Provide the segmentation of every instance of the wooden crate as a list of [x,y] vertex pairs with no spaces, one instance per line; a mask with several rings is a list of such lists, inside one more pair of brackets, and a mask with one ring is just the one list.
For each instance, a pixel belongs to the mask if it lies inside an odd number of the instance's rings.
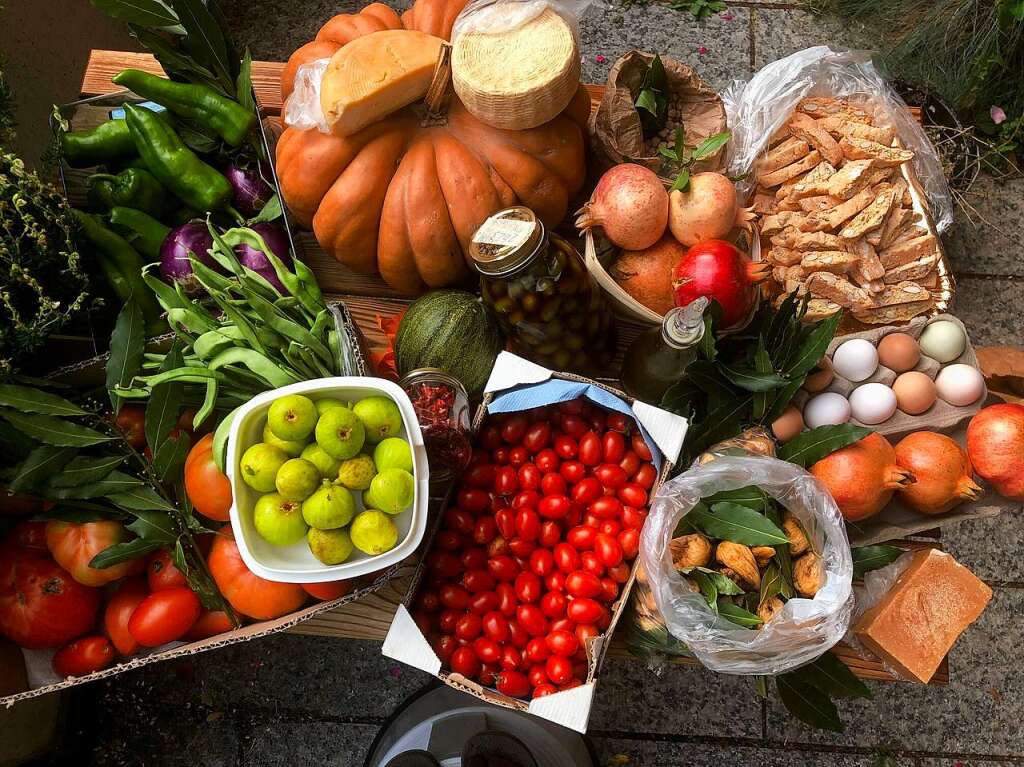
[[[310,232],[300,232],[297,241],[301,256],[313,269],[324,292],[344,300],[361,331],[371,356],[386,349],[387,341],[378,324],[378,318],[394,316],[408,304],[409,300],[398,295],[378,277],[359,274],[338,263],[321,249]],[[394,613],[406,591],[415,566],[410,562],[387,587],[356,602],[316,616],[290,629],[292,633],[383,641]],[[150,54],[102,50],[92,50],[80,88],[82,97],[111,93],[120,89],[109,79],[123,69],[131,67],[162,75],[162,68]],[[269,116],[279,116],[282,105],[280,81],[284,63],[253,61],[252,80],[262,111]],[[877,662],[863,659],[847,646],[840,645],[835,648],[836,653],[860,678],[890,681],[896,679]],[[620,321],[618,337],[619,351],[612,369],[601,380],[613,380],[623,350],[641,330],[641,326]],[[909,549],[940,545],[938,530],[911,540],[897,543]],[[625,644],[624,633],[619,631],[608,654],[619,658],[632,658]],[[948,659],[942,663],[930,684],[948,684]],[[593,105],[600,100],[604,86],[587,84],[587,88]],[[689,665],[697,664],[693,659],[679,658],[676,662]]]

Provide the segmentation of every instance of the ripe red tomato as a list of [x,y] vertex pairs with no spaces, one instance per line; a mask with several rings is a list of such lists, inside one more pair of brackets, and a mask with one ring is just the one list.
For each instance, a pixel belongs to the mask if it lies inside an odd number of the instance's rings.
[[496,678],[495,685],[498,691],[507,696],[518,698],[526,697],[530,692],[531,686],[526,676],[516,671],[510,670],[506,670],[498,673]]
[[518,444],[523,438],[529,425],[527,419],[523,414],[513,414],[506,418],[501,428],[501,436],[503,441],[511,445]]
[[[491,501],[490,497],[486,490],[475,486],[471,487],[462,486],[456,495],[456,503],[457,507],[473,514],[478,514],[489,509]],[[489,466],[490,470],[491,483],[495,482],[496,471],[495,467]]]
[[116,657],[114,648],[106,636],[90,636],[78,639],[65,646],[54,655],[52,663],[54,670],[59,677],[82,676],[104,669],[111,665]]
[[579,440],[579,460],[586,466],[596,466],[601,462],[602,454],[601,438],[594,431],[589,431]]
[[566,591],[574,597],[596,597],[601,593],[602,588],[600,579],[592,573],[582,570],[576,570],[566,575]]
[[517,494],[519,487],[516,467],[510,466],[500,466],[496,472],[494,484],[494,492],[502,496],[511,496]]
[[580,568],[580,556],[574,548],[567,543],[560,543],[554,548],[553,555],[556,566],[564,573],[569,573]]
[[0,551],[0,632],[20,646],[32,649],[58,647],[90,630],[94,624],[100,601],[100,591],[80,584],[50,558],[29,550],[19,550],[7,543]]
[[444,511],[443,522],[446,528],[462,535],[467,536],[474,534],[475,520],[473,515],[469,512],[463,509],[456,507],[450,507]]
[[657,477],[657,473],[655,468],[652,464],[648,463],[640,467],[633,477],[633,481],[645,489],[650,490],[653,486]]
[[438,625],[441,631],[449,634],[453,634],[457,623],[464,613],[456,609],[447,609],[440,612],[438,619]]
[[509,623],[510,641],[513,645],[520,649],[524,648],[529,641],[530,635],[522,625],[516,620],[511,620]]
[[554,570],[554,558],[552,552],[546,549],[538,549],[531,553],[529,561],[530,571],[536,575],[542,577],[546,576]]
[[438,593],[440,603],[446,608],[458,610],[463,610],[467,607],[469,600],[469,594],[467,589],[457,584],[447,583],[441,586]]
[[553,655],[570,657],[576,653],[579,648],[579,643],[574,633],[564,630],[556,630],[549,632],[545,640],[548,648]]
[[122,435],[127,443],[136,450],[141,450],[146,446],[145,425],[145,409],[142,405],[127,404],[122,406],[115,419],[115,426]]
[[507,645],[501,648],[501,655],[499,661],[499,665],[503,670],[510,671],[515,671],[522,667],[522,654],[519,649],[511,645]]
[[566,481],[562,475],[553,471],[543,475],[541,479],[540,490],[546,496],[565,495],[567,491],[567,485]]
[[[496,584],[494,577],[486,570],[479,569],[468,571],[464,574],[462,581],[465,590],[472,594],[492,591]],[[467,594],[463,607],[468,605],[469,598]],[[457,605],[449,605],[448,606],[454,607]]]
[[437,534],[435,541],[436,547],[441,550],[452,552],[461,550],[464,546],[463,539],[458,533],[448,530],[440,530]]
[[579,643],[581,648],[585,650],[587,644],[587,640],[599,636],[600,632],[596,625],[592,624],[577,624],[575,628],[575,634]]
[[576,441],[586,434],[588,426],[587,422],[578,416],[568,415],[564,415],[561,419],[561,427],[564,433]]
[[629,579],[630,573],[630,566],[625,562],[623,562],[607,570],[608,576],[614,581],[619,584],[623,584]]
[[618,585],[614,580],[609,577],[599,579],[602,590],[600,594],[595,596],[601,601],[609,603],[614,602],[618,596],[619,590]]
[[583,624],[594,623],[600,620],[603,613],[603,609],[599,603],[593,599],[580,597],[577,597],[570,600],[566,612],[568,618],[578,624]]
[[539,453],[546,448],[550,441],[551,437],[551,429],[549,424],[544,421],[539,421],[530,425],[523,437],[523,446],[533,454]]
[[485,490],[489,489],[493,485],[495,474],[495,465],[485,462],[469,466],[462,475],[461,480],[464,486],[467,485],[473,488]]
[[615,496],[603,496],[588,506],[588,512],[602,519],[611,519],[620,517],[623,509],[623,504]]
[[543,662],[549,657],[550,652],[544,639],[540,637],[534,637],[528,642],[524,650],[523,655],[526,662],[535,665]]
[[624,506],[621,521],[624,528],[641,530],[646,519],[647,512],[631,506]]
[[90,567],[90,563],[95,556],[110,546],[127,541],[132,536],[120,521],[107,520],[80,523],[52,520],[47,523],[46,532],[47,547],[56,562],[71,574],[74,579],[83,585],[97,587],[141,571],[145,564],[143,560],[130,560],[102,569]]
[[597,479],[604,488],[613,489],[617,489],[623,486],[629,480],[626,471],[616,463],[603,463],[594,469],[594,474]]
[[507,540],[515,536],[516,532],[515,526],[516,510],[512,508],[504,508],[496,512],[494,518],[500,535]]
[[624,505],[636,508],[643,508],[647,506],[648,500],[648,495],[645,489],[638,483],[633,482],[618,487],[617,496]]
[[487,545],[497,536],[498,532],[497,525],[493,517],[489,516],[482,516],[476,520],[472,535],[474,542],[483,546]]
[[522,603],[532,603],[536,602],[540,599],[542,592],[542,585],[540,579],[537,574],[529,571],[523,571],[515,578],[515,589],[518,600]]
[[[328,582],[310,583],[300,584],[304,591],[311,596],[321,601],[332,601],[340,598],[348,594],[352,588],[352,581],[343,580]],[[434,605],[432,609],[437,609],[437,601],[436,594],[434,594]]]
[[549,591],[564,591],[566,574],[560,570],[555,570],[546,577],[545,584]]
[[557,454],[552,448],[547,448],[540,451],[536,456],[534,460],[535,464],[542,473],[557,472],[560,464],[560,460]]
[[513,467],[517,468],[525,465],[529,458],[529,451],[523,446],[512,447],[509,453],[509,464]]
[[538,467],[531,463],[525,463],[518,469],[517,478],[519,487],[525,490],[537,490],[541,485],[542,473]]
[[608,519],[606,520],[602,520],[598,528],[599,532],[607,535],[616,536],[618,535],[622,528],[622,527],[619,521],[615,519]]
[[629,477],[633,477],[640,467],[641,463],[639,456],[633,451],[629,450],[625,454],[621,461],[618,464],[625,472]]
[[597,532],[594,528],[583,525],[579,525],[570,529],[566,535],[566,541],[574,548],[578,551],[584,551],[592,549],[595,537]]
[[480,615],[484,615],[488,613],[499,609],[500,601],[496,592],[492,591],[488,591],[471,596],[468,605],[470,611]]
[[568,600],[564,594],[558,591],[549,591],[540,598],[540,609],[546,617],[554,619],[564,616]]
[[588,403],[584,398],[577,397],[576,399],[562,402],[557,405],[558,413],[578,415],[583,413]]
[[156,647],[183,637],[199,617],[202,609],[198,598],[189,588],[179,587],[164,590],[149,595],[136,608],[128,622],[129,633],[143,647]]
[[495,557],[508,554],[509,552],[507,540],[500,534],[487,546],[487,557]]
[[556,655],[552,655],[545,663],[545,672],[548,678],[554,683],[559,685],[564,684],[572,678],[572,663],[568,658]]
[[607,414],[607,425],[608,429],[628,435],[632,428],[632,422],[629,417],[622,413],[612,411]]
[[578,446],[576,440],[567,435],[560,435],[555,438],[553,445],[554,450],[557,456],[564,461],[576,458],[578,451]]
[[213,434],[206,434],[190,450],[184,466],[184,482],[186,494],[196,510],[206,517],[215,521],[224,522],[228,521],[232,501],[231,484],[227,476],[217,468],[213,455]]
[[620,532],[618,536],[618,541],[624,558],[631,561],[638,556],[640,536],[640,531],[636,529],[627,529]]
[[497,426],[493,425],[486,425],[481,431],[480,436],[480,442],[483,447],[488,450],[493,450],[499,447],[502,441],[501,434]]
[[544,663],[538,663],[530,667],[527,675],[529,683],[535,687],[549,682]]
[[614,430],[609,430],[601,438],[603,461],[610,464],[617,464],[623,459],[625,452],[625,438],[621,432]]
[[484,615],[482,621],[482,630],[489,638],[498,643],[503,643],[509,639],[509,625],[505,615],[497,611],[492,611]]
[[123,581],[108,602],[104,612],[104,628],[113,645],[122,656],[129,656],[138,651],[139,645],[128,629],[128,623],[133,612],[149,593],[146,581],[140,577],[134,577]]
[[464,613],[455,624],[455,635],[460,639],[467,640],[471,640],[479,636],[482,629],[482,622],[481,617],[473,613]]
[[534,541],[539,537],[541,528],[541,522],[539,517],[533,509],[524,507],[519,509],[516,514],[515,527],[518,538],[528,541]]
[[552,694],[558,691],[556,687],[549,683],[542,683],[534,687],[532,697],[536,699]]
[[308,595],[299,584],[273,582],[262,578],[249,571],[241,558],[230,526],[224,526],[214,540],[207,562],[211,574],[221,593],[238,613],[259,620],[270,620],[295,611],[306,601]]
[[476,547],[472,547],[464,550],[459,559],[461,565],[460,572],[485,569],[488,555],[484,549]]
[[518,606],[516,613],[516,620],[519,625],[525,632],[531,636],[538,636],[544,634],[548,630],[547,620],[540,608],[533,604],[522,604]]
[[556,631],[561,630],[572,631],[574,628],[575,624],[569,617],[562,617],[552,621],[549,627],[549,631]]
[[458,576],[463,571],[464,567],[459,558],[452,553],[447,551],[436,551],[430,553],[427,558],[427,565],[434,574],[441,578],[453,578]]
[[580,504],[588,505],[602,497],[603,493],[602,483],[599,478],[593,477],[588,477],[579,481],[572,489],[572,500]]
[[586,468],[582,462],[573,460],[560,464],[559,472],[563,479],[570,484],[578,482],[586,476]]
[[488,570],[493,577],[500,581],[508,582],[514,581],[521,569],[518,563],[511,556],[505,555],[493,557],[488,560],[487,565]]
[[631,446],[641,459],[648,462],[653,460],[652,454],[641,434],[638,432],[631,437]]
[[451,655],[450,664],[453,671],[469,678],[475,677],[480,672],[481,666],[480,662],[472,647],[466,646],[462,646],[454,650]]
[[598,533],[595,539],[594,551],[597,555],[601,562],[606,567],[612,567],[623,561],[623,550],[618,540],[613,536],[603,533]]
[[538,541],[540,545],[550,549],[560,541],[561,537],[561,529],[558,523],[552,520],[546,520],[541,525],[540,536]]
[[498,643],[491,639],[486,637],[478,637],[473,642],[473,648],[475,653],[482,663],[489,664],[497,664],[501,656],[501,648]]
[[481,664],[481,669],[477,676],[477,680],[481,685],[489,687],[494,685],[499,668],[497,664]]
[[186,633],[185,638],[191,641],[199,641],[231,630],[235,628],[226,612],[204,610],[196,621]]
[[432,646],[442,663],[449,663],[451,658],[452,654],[459,645],[457,640],[452,635],[442,635],[435,640]]
[[523,490],[516,495],[511,503],[511,507],[516,510],[523,508],[536,508],[541,499],[541,495],[535,490]]
[[565,517],[569,512],[571,508],[571,502],[569,498],[563,495],[552,495],[543,497],[537,507],[538,514],[547,519],[559,519]]
[[149,589],[154,592],[170,588],[187,587],[187,579],[173,563],[170,553],[166,550],[160,550],[150,556],[146,566],[146,572]]
[[602,561],[594,551],[585,551],[580,556],[580,565],[582,569],[599,577],[604,575],[605,571],[605,567]]

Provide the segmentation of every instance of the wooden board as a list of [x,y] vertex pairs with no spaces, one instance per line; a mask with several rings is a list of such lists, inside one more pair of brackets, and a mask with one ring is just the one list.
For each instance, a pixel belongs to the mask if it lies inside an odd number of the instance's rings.
[[[387,350],[387,341],[379,326],[379,319],[399,314],[410,301],[399,296],[377,277],[355,273],[326,254],[317,244],[310,232],[299,232],[297,245],[304,259],[315,272],[328,297],[340,299],[345,302],[362,334],[370,358]],[[291,633],[383,641],[395,611],[407,592],[414,568],[413,564],[406,564],[387,588],[344,607],[318,615],[290,629]],[[82,97],[113,93],[122,90],[109,79],[122,70],[131,67],[162,75],[162,68],[150,54],[102,50],[92,50],[80,88]],[[284,64],[277,62],[254,61],[252,68],[253,85],[265,116],[278,117],[281,109],[280,77]],[[860,678],[893,681],[894,677],[877,662],[863,659],[847,646],[839,644],[834,651]],[[630,323],[618,322],[618,353],[612,369],[616,369],[623,352],[642,327]],[[633,658],[626,646],[623,631],[614,637],[609,654],[617,658]],[[899,542],[907,549],[935,545],[939,534],[920,535],[919,540]],[[932,679],[932,684],[947,684],[949,676],[947,658]],[[604,86],[587,84],[593,105],[600,100]],[[694,659],[676,658],[673,662],[696,666]]]

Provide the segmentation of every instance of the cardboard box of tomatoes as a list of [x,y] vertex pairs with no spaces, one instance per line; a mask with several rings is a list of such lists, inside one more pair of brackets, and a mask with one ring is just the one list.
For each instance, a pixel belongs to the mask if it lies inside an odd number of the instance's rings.
[[[83,587],[51,559],[46,543],[39,536],[45,535],[45,523],[31,522],[24,528],[23,562],[19,562],[19,575],[30,587],[32,582],[49,586],[23,589],[29,598],[20,606],[27,631],[61,630],[60,622],[81,618],[88,623],[87,636],[58,649],[27,649],[0,637],[0,706],[9,706],[22,700],[120,673],[129,669],[283,631],[314,616],[356,600],[385,586],[399,569],[395,566],[344,584],[305,584],[275,584],[258,578],[246,569],[227,525],[204,557],[211,569],[216,567],[227,584],[247,600],[246,609],[255,616],[262,608],[277,616],[271,619],[246,618],[243,627],[223,631],[224,625],[199,626],[203,617],[179,640],[152,647],[128,647],[133,633],[156,642],[167,621],[179,620],[186,611],[198,609],[194,598],[176,607],[169,603],[186,591],[180,584],[163,582],[178,571],[160,564],[159,552],[142,561],[147,567],[144,573],[131,572],[124,578],[96,588]],[[106,357],[102,355],[56,372],[50,377],[81,388],[104,385]],[[116,662],[101,670],[88,673],[84,670],[102,665],[94,655],[99,652],[117,652]],[[135,632],[129,631],[138,604],[153,596],[151,614],[136,620]],[[342,305],[343,323],[349,333],[355,333],[346,311]],[[104,634],[111,642],[96,642]],[[0,562],[9,553],[6,549],[0,553]],[[37,623],[38,616],[50,617]],[[83,595],[89,604],[79,602]]]
[[497,359],[473,423],[474,451],[470,466],[454,486],[431,532],[426,554],[396,615],[383,645],[383,654],[432,674],[450,686],[494,704],[526,711],[583,733],[586,729],[599,671],[610,637],[627,603],[635,575],[639,535],[649,501],[678,457],[687,428],[686,419],[632,399],[612,388],[578,376],[554,372],[504,351]]

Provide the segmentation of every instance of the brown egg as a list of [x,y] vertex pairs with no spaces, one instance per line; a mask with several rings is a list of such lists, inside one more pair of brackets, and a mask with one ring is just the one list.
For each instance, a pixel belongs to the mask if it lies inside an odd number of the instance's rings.
[[798,435],[804,429],[804,421],[801,413],[796,407],[791,405],[785,409],[781,416],[772,423],[771,428],[774,435],[780,442],[784,443],[789,441]]
[[896,396],[898,409],[910,415],[919,415],[928,410],[935,403],[937,396],[937,390],[934,381],[927,375],[918,371],[903,372],[893,383],[892,388]]
[[834,376],[831,360],[827,357],[823,357],[818,364],[819,371],[809,373],[802,388],[811,393],[817,393],[823,391],[832,383]]
[[920,348],[917,340],[905,333],[892,333],[885,336],[879,343],[877,347],[880,364],[898,373],[902,373],[911,370],[917,365],[921,355]]

